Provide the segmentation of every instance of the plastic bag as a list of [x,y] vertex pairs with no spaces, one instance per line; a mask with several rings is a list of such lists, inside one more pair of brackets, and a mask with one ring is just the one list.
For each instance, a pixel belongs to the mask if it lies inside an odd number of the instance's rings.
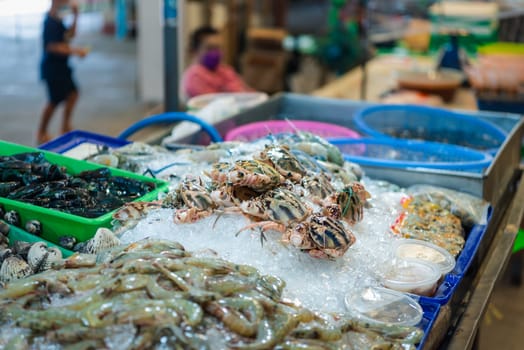
[[448,210],[453,214],[460,218],[463,226],[466,228],[470,228],[475,225],[486,225],[490,203],[478,197],[465,193],[440,187],[427,185],[415,185],[408,188],[407,192],[414,197],[417,197],[437,204],[443,208]]
[[410,196],[402,199],[401,203],[404,210],[397,218],[390,228],[393,233],[404,238],[417,239],[430,242],[445,249],[454,256],[458,255],[462,249],[465,243],[465,235],[463,226],[459,217],[452,214],[450,210],[444,208],[437,203],[430,202],[423,198],[415,196]]
[[[240,112],[240,108],[234,97],[221,97],[213,100],[203,108],[197,111],[190,111],[187,113],[197,117],[213,125],[218,123]],[[182,139],[199,131],[201,127],[195,123],[187,122],[181,122],[174,127],[170,136],[166,137],[162,142],[163,145]]]

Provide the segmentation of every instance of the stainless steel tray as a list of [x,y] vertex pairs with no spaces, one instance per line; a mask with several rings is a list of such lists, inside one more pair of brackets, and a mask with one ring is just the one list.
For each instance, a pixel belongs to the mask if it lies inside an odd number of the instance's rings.
[[[420,168],[400,169],[367,166],[363,168],[370,177],[386,180],[404,186],[419,183],[438,185],[463,191],[482,197],[496,206],[501,199],[507,187],[515,177],[521,158],[521,141],[524,134],[524,122],[519,115],[499,113],[461,111],[462,112],[492,122],[508,132],[508,137],[497,153],[490,167],[482,173],[461,172]],[[249,110],[245,111],[215,125],[222,135],[232,128],[237,126],[256,121],[276,119],[303,119],[333,123],[355,129],[354,116],[359,109],[373,104],[364,102],[321,98],[304,95],[292,94],[278,94],[267,101]],[[201,138],[200,132],[177,141],[183,143],[198,143]]]

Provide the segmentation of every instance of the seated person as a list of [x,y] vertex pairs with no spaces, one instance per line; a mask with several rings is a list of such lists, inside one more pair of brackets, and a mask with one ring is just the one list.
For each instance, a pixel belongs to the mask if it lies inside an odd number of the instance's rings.
[[184,73],[181,81],[182,87],[181,87],[184,98],[191,98],[199,95],[211,93],[240,92],[254,91],[250,87],[246,85],[232,67],[226,64],[221,62],[222,57],[221,46],[221,37],[216,29],[209,27],[202,27],[194,32],[191,37],[190,46],[193,57],[193,63]]

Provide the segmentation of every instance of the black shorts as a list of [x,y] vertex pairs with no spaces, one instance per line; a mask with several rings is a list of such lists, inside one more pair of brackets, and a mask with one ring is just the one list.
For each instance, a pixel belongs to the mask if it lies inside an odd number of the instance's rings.
[[54,105],[57,105],[66,100],[71,93],[78,91],[75,83],[73,79],[71,74],[66,74],[62,76],[56,76],[49,78],[45,80],[47,88],[49,102]]

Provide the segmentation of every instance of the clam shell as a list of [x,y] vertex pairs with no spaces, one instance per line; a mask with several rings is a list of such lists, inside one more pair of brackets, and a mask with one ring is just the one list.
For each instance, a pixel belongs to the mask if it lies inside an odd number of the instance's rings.
[[8,235],[10,231],[10,227],[6,222],[2,221],[0,221],[0,235],[6,236]]
[[17,211],[11,210],[9,211],[7,211],[4,215],[4,220],[8,223],[15,226],[20,226],[20,216]]
[[12,249],[6,247],[0,250],[0,267],[3,262],[3,261],[9,257],[14,255],[14,253]]
[[16,256],[11,256],[4,260],[0,269],[0,282],[8,282],[26,277],[32,274],[33,272],[32,268],[22,259]]
[[3,249],[7,248],[9,244],[9,241],[8,237],[1,234],[0,235],[0,252]]
[[60,236],[58,240],[58,244],[63,247],[70,250],[73,250],[77,242],[77,240],[75,237],[67,235],[63,235],[65,236]]
[[82,251],[82,253],[95,254],[107,249],[112,248],[121,244],[119,239],[116,236],[110,229],[106,228],[99,228],[96,232],[95,236],[87,242]]
[[14,253],[19,256],[26,260],[27,260],[27,256],[32,244],[24,241],[15,241],[12,248]]
[[42,224],[37,220],[30,220],[26,222],[25,226],[25,230],[30,233],[35,235],[40,236],[42,233]]
[[91,158],[91,161],[105,166],[114,167],[118,167],[119,161],[118,157],[114,155],[110,154],[101,154]]
[[81,252],[85,251],[85,248],[87,244],[87,242],[78,242],[78,243],[74,245],[73,250],[75,252]]
[[42,264],[41,271],[44,271],[50,269],[53,263],[54,262],[62,260],[63,256],[61,251],[57,248],[55,247],[52,247],[48,248],[48,253],[46,261]]
[[45,265],[49,255],[47,245],[41,241],[36,243],[32,244],[27,255],[27,262],[35,272],[41,271],[43,266]]

